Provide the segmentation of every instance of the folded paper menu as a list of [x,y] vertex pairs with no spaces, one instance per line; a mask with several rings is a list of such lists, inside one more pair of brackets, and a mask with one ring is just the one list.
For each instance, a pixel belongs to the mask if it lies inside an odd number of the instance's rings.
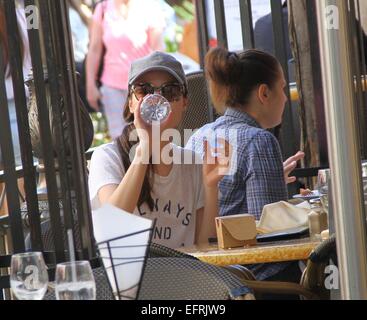
[[268,233],[290,229],[308,226],[308,215],[310,211],[310,206],[308,202],[303,202],[298,205],[294,205],[284,201],[275,203],[264,206],[260,220],[257,225],[257,229],[259,233]]
[[239,247],[242,247],[246,245],[252,245],[256,244],[256,225],[254,217],[251,215],[243,214],[245,215],[239,215],[220,217],[216,217],[216,228],[218,243],[219,248],[223,249]]
[[[93,220],[94,234],[107,275],[113,291],[116,296],[118,290],[122,296],[126,296],[130,299],[135,299],[142,276],[145,258],[150,239],[150,230],[153,224],[152,220],[147,219],[128,213],[113,206],[107,204],[92,213]],[[108,249],[107,242],[110,246],[110,252]],[[112,269],[111,261],[114,267]]]

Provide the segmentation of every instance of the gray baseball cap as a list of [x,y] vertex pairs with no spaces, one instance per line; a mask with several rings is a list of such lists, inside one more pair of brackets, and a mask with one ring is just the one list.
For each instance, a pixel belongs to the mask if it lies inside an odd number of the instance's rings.
[[150,71],[165,71],[169,73],[174,77],[175,77],[180,84],[184,85],[187,90],[187,82],[185,74],[182,65],[176,58],[169,54],[157,51],[149,55],[142,58],[136,60],[132,62],[129,73],[128,82],[129,87],[142,75]]

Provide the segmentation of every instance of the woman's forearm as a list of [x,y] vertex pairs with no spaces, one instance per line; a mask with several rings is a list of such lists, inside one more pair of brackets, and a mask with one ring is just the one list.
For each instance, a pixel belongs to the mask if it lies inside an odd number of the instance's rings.
[[208,239],[216,237],[216,233],[215,218],[219,215],[218,196],[218,188],[216,187],[208,188],[210,187],[205,187],[205,204],[203,216],[201,223],[200,230],[198,230],[198,234],[197,241],[198,244],[208,244]]
[[129,168],[123,178],[121,182],[108,199],[108,203],[109,203],[128,212],[133,213],[137,206],[138,202],[141,192],[143,184],[147,171],[149,162],[145,160],[149,158],[149,152],[148,146],[143,145],[139,145],[136,149],[135,155],[133,160]]
[[86,65],[86,81],[87,87],[90,86],[95,86],[97,78],[100,62],[102,51],[102,47],[100,48],[97,46],[94,50],[90,49],[87,56]]
[[148,165],[139,163],[133,163],[129,168],[121,182],[117,188],[112,194],[108,200],[109,203],[119,208],[128,212],[133,213],[137,205],[139,199],[143,184]]

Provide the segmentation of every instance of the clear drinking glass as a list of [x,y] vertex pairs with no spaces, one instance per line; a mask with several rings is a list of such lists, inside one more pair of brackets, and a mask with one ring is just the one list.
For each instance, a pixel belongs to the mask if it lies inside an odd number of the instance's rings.
[[324,169],[318,171],[318,181],[317,186],[318,184],[318,189],[322,206],[325,212],[328,213],[328,194],[330,182],[330,169]]
[[48,277],[47,268],[41,252],[30,252],[28,253],[14,254],[11,259],[11,265],[10,282],[12,291],[18,300],[42,300],[47,290],[48,282]]
[[143,120],[148,124],[153,124],[153,122],[157,122],[161,123],[165,121],[168,117],[170,112],[171,112],[171,108],[170,104],[168,100],[162,96],[158,94],[152,94],[145,97],[143,101],[140,109],[140,113]]
[[96,287],[94,278],[91,267],[89,261],[76,261],[74,262],[70,262],[57,264],[55,278],[55,284],[56,300],[96,300]]

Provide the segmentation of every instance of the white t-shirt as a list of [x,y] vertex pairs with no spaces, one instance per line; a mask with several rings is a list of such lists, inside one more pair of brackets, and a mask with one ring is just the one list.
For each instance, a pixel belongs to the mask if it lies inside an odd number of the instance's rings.
[[[152,213],[149,208],[145,203],[140,207],[135,209],[134,214],[147,218],[153,219],[157,218],[156,227],[152,237],[153,242],[173,248],[178,248],[184,246],[189,246],[194,245],[196,217],[196,211],[204,207],[204,192],[202,178],[202,166],[198,164],[176,164],[174,163],[172,169],[168,176],[164,177],[154,174],[152,193],[153,200],[155,204]],[[89,188],[92,210],[98,209],[101,205],[98,198],[98,192],[101,187],[112,184],[118,185],[122,180],[125,172],[116,141],[97,148],[94,152],[90,163]],[[183,149],[173,144],[176,154],[191,153],[192,151]]]

